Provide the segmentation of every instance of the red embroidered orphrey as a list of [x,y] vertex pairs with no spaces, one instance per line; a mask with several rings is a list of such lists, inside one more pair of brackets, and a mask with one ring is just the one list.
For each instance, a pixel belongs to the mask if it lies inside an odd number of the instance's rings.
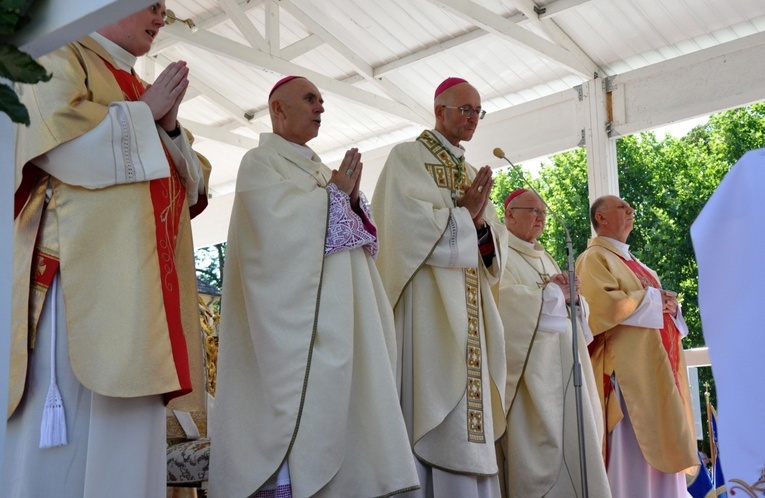
[[[168,326],[170,343],[181,390],[165,394],[166,401],[190,393],[192,387],[186,341],[182,324],[180,304],[180,290],[175,262],[175,253],[179,222],[186,194],[185,188],[178,175],[175,165],[163,144],[171,175],[167,178],[150,180],[149,185],[154,212],[158,259],[166,318]],[[135,75],[116,68],[105,60],[107,66],[113,74],[127,101],[137,101],[146,89]]]

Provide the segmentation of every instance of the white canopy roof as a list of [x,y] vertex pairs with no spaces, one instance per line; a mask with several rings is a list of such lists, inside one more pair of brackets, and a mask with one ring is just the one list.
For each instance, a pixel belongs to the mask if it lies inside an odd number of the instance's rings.
[[[581,145],[584,133],[580,86],[594,80],[607,83],[604,101],[610,108],[608,137],[630,133],[765,98],[763,84],[747,90],[748,80],[737,71],[759,78],[765,53],[765,2],[757,0],[316,0],[168,0],[167,5],[179,18],[192,20],[196,28],[177,21],[163,29],[142,70],[149,81],[171,60],[186,59],[191,69],[191,88],[180,112],[183,123],[198,136],[198,149],[213,162],[210,208],[194,222],[196,247],[224,241],[240,157],[258,142],[258,133],[270,130],[266,96],[275,82],[286,74],[299,74],[312,80],[321,90],[326,103],[320,135],[308,144],[329,164],[340,159],[347,148],[360,147],[365,165],[364,191],[369,195],[391,145],[414,137],[425,127],[433,127],[433,89],[448,76],[464,77],[480,91],[487,114],[471,143],[465,144],[472,164],[504,165],[491,155],[494,147],[502,146],[513,161],[527,160]],[[746,49],[740,65],[709,64],[710,59]],[[620,80],[629,80],[636,91],[630,92]],[[637,105],[631,116],[630,103]]]

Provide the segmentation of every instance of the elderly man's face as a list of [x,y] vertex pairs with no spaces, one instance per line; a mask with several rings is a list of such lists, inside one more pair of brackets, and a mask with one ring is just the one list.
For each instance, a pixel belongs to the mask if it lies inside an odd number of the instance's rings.
[[101,34],[135,56],[142,56],[149,52],[150,48],[160,29],[164,26],[165,6],[166,1],[162,0],[98,31]]
[[522,240],[532,243],[534,243],[543,232],[546,224],[546,207],[540,198],[534,192],[528,191],[517,196],[509,203],[505,213],[505,224],[508,230],[514,235]]
[[626,240],[633,228],[634,218],[634,210],[629,203],[618,197],[614,196],[610,196],[607,200],[603,208],[599,213],[601,216],[599,223],[598,234],[616,239],[622,242],[626,242]]
[[466,108],[479,109],[481,105],[481,99],[476,89],[468,83],[460,83],[445,91],[437,100],[435,105],[436,123],[436,130],[442,134],[452,145],[457,145],[462,141],[470,141],[477,127],[479,117],[477,113],[473,113],[472,116],[463,116],[459,108]]
[[274,92],[274,100],[280,100],[279,110],[282,114],[282,123],[278,133],[284,138],[291,142],[303,145],[318,135],[321,122],[321,115],[324,111],[323,100],[319,91],[315,85],[305,78],[296,78]]

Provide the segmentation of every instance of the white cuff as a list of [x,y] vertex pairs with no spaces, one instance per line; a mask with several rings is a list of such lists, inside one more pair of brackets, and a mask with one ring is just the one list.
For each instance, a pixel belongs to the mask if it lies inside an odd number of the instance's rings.
[[543,302],[541,315],[539,321],[538,330],[542,332],[562,334],[566,332],[567,326],[569,319],[567,312],[567,308],[563,292],[557,284],[548,283],[542,292]]
[[465,208],[458,207],[452,210],[449,225],[444,234],[437,244],[429,259],[428,264],[441,267],[462,268],[478,267],[478,259],[479,253],[476,229],[469,211]]
[[159,139],[149,107],[142,102],[114,102],[109,105],[107,117],[90,131],[51,150],[34,161],[37,166],[64,183],[92,189],[169,177],[169,170],[163,149]]
[[621,324],[647,328],[661,329],[664,323],[663,318],[663,306],[661,293],[659,289],[652,287],[645,288],[646,294],[639,307],[626,319]]

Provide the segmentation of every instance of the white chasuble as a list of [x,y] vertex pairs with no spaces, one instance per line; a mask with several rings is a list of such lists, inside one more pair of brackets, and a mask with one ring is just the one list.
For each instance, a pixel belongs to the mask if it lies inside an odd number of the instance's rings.
[[[496,253],[489,266],[485,266],[480,255],[475,227],[466,209],[455,207],[454,199],[469,185],[477,171],[459,158],[431,132],[424,132],[417,141],[398,145],[391,152],[378,182],[373,201],[381,242],[378,266],[389,298],[394,305],[400,362],[401,402],[413,451],[433,482],[423,482],[423,491],[417,496],[431,496],[438,485],[437,479],[496,479],[497,468],[494,443],[504,430],[503,398],[505,378],[504,343],[500,319],[490,287],[498,283],[507,249],[505,231],[490,205],[484,215]],[[456,486],[447,496],[460,496]]]
[[[503,492],[506,497],[554,497],[567,498],[581,493],[577,415],[573,376],[572,326],[566,313],[564,296],[557,284],[543,285],[550,276],[561,273],[557,264],[536,241],[533,246],[509,232],[509,252],[505,270],[500,285],[498,305],[504,326],[508,374],[505,394],[507,421],[507,430],[501,441],[500,465],[504,473]],[[582,367],[582,400],[588,486],[590,497],[611,497],[601,451],[603,426],[599,400],[585,339],[585,325],[580,318],[577,322],[578,352]],[[564,309],[562,317],[552,316],[561,302]]]
[[259,147],[245,154],[239,173],[227,249],[214,424],[211,453],[210,490],[212,496],[248,496],[259,490],[287,461],[293,497],[359,497],[388,496],[419,486],[399,406],[393,371],[396,363],[393,317],[372,257],[364,246],[325,255],[330,195],[325,185],[332,172],[314,155],[310,159],[277,134],[261,134]]

